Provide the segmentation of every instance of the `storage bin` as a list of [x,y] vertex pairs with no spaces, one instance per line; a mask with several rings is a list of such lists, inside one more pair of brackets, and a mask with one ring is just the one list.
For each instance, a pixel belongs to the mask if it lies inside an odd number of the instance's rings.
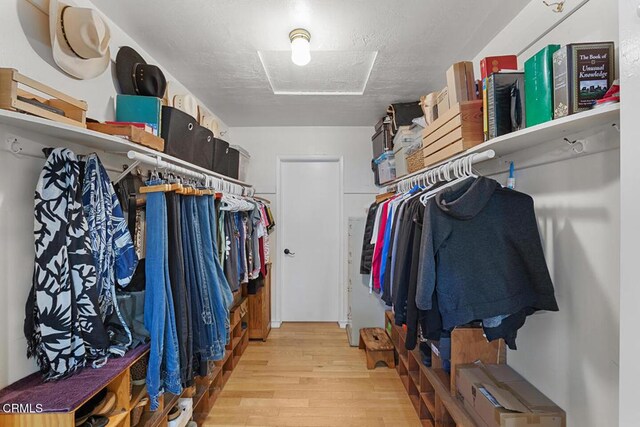
[[248,151],[237,145],[230,146],[235,149],[239,152],[239,158],[238,179],[242,181],[246,181],[250,164],[250,159],[251,157]]
[[214,144],[213,171],[223,175],[228,176],[228,165],[229,147],[230,149],[229,143],[219,138],[214,138]]
[[384,153],[374,161],[377,165],[379,181],[380,185],[383,185],[387,183],[396,179],[396,165],[394,156],[393,152],[388,151]]
[[394,151],[394,155],[396,170],[396,177],[400,177],[404,176],[408,174],[407,164],[407,160],[405,154],[407,148],[403,145],[396,145]]
[[212,169],[214,157],[214,139],[211,131],[199,125],[195,119],[189,115],[175,108],[162,106],[162,118],[161,135],[165,142],[164,152],[170,155],[210,170]]
[[174,420],[167,423],[168,427],[186,427],[188,423],[191,419],[193,414],[193,398],[180,398],[177,404],[181,411],[181,414]]
[[227,153],[227,176],[234,179],[238,179],[239,175],[240,153],[237,149],[230,146]]

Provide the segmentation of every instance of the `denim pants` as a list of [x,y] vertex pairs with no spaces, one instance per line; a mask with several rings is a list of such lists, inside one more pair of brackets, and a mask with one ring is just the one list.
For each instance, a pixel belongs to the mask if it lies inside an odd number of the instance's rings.
[[210,235],[210,230],[202,234],[200,217],[195,196],[183,196],[183,225],[186,229],[186,240],[182,243],[189,248],[188,255],[185,259],[185,271],[189,271],[193,311],[192,320],[194,327],[198,327],[198,342],[194,333],[194,353],[200,361],[218,360],[224,356],[224,344],[220,340],[216,321],[219,317],[215,315],[212,302],[211,291],[209,284],[211,279],[207,272],[207,264],[205,258],[206,246],[203,242],[203,234]]
[[192,365],[192,342],[191,308],[190,297],[185,278],[181,223],[180,195],[173,192],[169,192],[165,194],[167,206],[168,238],[169,257],[168,262],[172,293],[175,311],[177,334],[179,347],[181,382],[184,387],[190,386],[193,380]]
[[[156,410],[159,405],[159,397],[165,390],[177,395],[181,393],[180,369],[177,336],[173,300],[169,275],[168,258],[168,247],[167,214],[165,196],[162,192],[148,193],[146,208],[147,217],[146,262],[145,268],[146,282],[144,322],[151,335],[151,344],[146,383],[151,402],[151,410]],[[151,186],[156,183],[150,182]]]
[[219,278],[215,263],[216,259],[214,255],[215,244],[213,240],[215,223],[211,224],[212,216],[209,199],[212,196],[196,197],[196,201],[198,212],[198,217],[201,233],[202,243],[200,252],[203,258],[203,271],[205,275],[206,286],[208,287],[211,306],[214,314],[216,329],[216,339],[219,346],[220,352],[216,354],[216,360],[221,360],[224,356],[224,347],[227,342],[228,330],[228,308],[222,290],[222,283]]

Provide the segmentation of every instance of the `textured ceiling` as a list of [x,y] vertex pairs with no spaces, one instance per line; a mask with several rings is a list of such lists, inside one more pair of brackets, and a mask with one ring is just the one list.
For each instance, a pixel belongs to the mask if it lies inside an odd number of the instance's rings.
[[[445,86],[445,71],[451,63],[471,58],[516,15],[530,0],[268,0],[92,0],[95,5],[113,20],[230,126],[373,125],[391,102],[416,100],[421,95]],[[287,67],[281,59],[289,53],[288,32],[302,26],[311,32],[311,61],[332,57],[341,61],[332,68],[323,65],[326,75],[310,67],[308,72]],[[271,83],[285,87],[284,92],[310,92],[332,90],[350,93],[362,80],[367,58],[377,52],[363,95],[275,95]],[[274,63],[267,76],[258,52],[267,53]]]

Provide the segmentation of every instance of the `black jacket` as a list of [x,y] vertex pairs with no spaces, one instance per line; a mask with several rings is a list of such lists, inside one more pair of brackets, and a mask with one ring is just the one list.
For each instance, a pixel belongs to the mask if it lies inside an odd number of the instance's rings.
[[365,230],[364,234],[360,267],[360,273],[364,275],[371,274],[372,261],[374,250],[374,245],[370,243],[372,236],[378,205],[375,201],[370,207],[368,213],[365,225]]
[[546,264],[538,231],[532,198],[525,194],[501,187],[496,181],[483,177],[466,180],[437,194],[425,209],[420,268],[416,300],[418,308],[425,310],[432,309],[432,294],[436,291],[444,328],[447,329],[479,319],[485,319],[500,315],[519,313],[521,309],[558,311],[553,285]]

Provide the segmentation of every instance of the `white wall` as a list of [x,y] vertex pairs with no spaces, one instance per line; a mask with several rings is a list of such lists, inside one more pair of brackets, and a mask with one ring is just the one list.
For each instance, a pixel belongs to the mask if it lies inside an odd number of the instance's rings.
[[620,426],[627,427],[637,426],[640,418],[640,408],[637,389],[640,376],[640,343],[637,326],[640,321],[639,303],[640,299],[640,286],[638,286],[638,243],[640,239],[640,228],[637,220],[640,214],[640,194],[638,187],[640,176],[637,160],[640,156],[640,128],[637,121],[640,113],[640,72],[640,31],[637,0],[619,0],[620,33],[621,85],[627,93],[635,96],[623,96],[621,118],[621,250],[620,317]]
[[[517,189],[533,195],[548,263],[551,271],[560,308],[560,313],[545,313],[530,317],[518,336],[519,351],[509,351],[508,363],[568,412],[568,427],[594,427],[618,425],[618,410],[620,301],[619,297],[620,221],[620,150],[614,150],[538,166],[533,165],[553,159],[553,155],[537,153],[523,153],[507,160],[515,160],[517,169],[526,162],[533,166],[517,171]],[[613,0],[591,0],[519,57],[521,68],[525,60],[547,44],[589,41],[618,41],[617,1]],[[518,53],[538,35],[550,21],[558,18],[539,1],[532,1],[514,21],[473,60],[475,64],[486,55]],[[619,141],[619,134],[614,128],[585,136],[591,145],[596,146],[605,142]],[[549,151],[566,145],[560,140],[547,145]],[[579,1],[567,1],[567,9],[571,10]],[[498,180],[505,183],[505,175],[497,175]],[[491,173],[491,167],[485,167],[485,172]]]
[[[348,245],[348,216],[366,216],[365,207],[370,205],[378,191],[373,182],[373,176],[369,164],[371,156],[371,146],[370,139],[374,129],[370,127],[234,127],[230,129],[230,137],[233,142],[242,146],[252,155],[247,181],[254,183],[258,195],[264,196],[272,201],[272,207],[277,222],[278,214],[276,207],[277,189],[276,178],[277,156],[327,155],[343,157],[344,164],[343,225],[343,253],[347,255]],[[277,244],[278,228],[277,224],[271,243],[273,263],[277,261],[277,253],[275,249]],[[346,289],[348,267],[346,255],[343,261],[344,276],[341,285]],[[277,268],[273,268],[274,284],[278,281]],[[275,300],[276,296],[274,291],[272,298],[272,307],[276,307]],[[281,320],[274,317],[274,321]]]
[[[44,139],[40,136],[17,131],[0,125],[0,322],[3,326],[0,330],[0,388],[36,370],[35,361],[26,359],[26,343],[22,330],[24,307],[31,284],[33,265],[33,194],[44,160],[30,157],[16,157],[6,151],[6,135],[18,136],[25,143],[31,145],[29,152],[37,154],[40,146],[68,146],[64,141]],[[89,104],[88,116],[100,120],[113,120],[113,98],[115,94],[114,80],[110,69],[100,76],[91,80],[76,80],[56,67],[52,57],[49,39],[48,17],[25,0],[1,0],[0,5],[0,67],[16,68],[25,75],[85,101]],[[110,22],[112,38],[111,54],[114,59],[119,46],[128,45],[139,51],[149,63],[158,64],[119,28]],[[123,157],[100,155],[104,163],[112,168],[119,168],[128,161]],[[76,5],[91,7],[91,3],[86,0],[77,0]],[[167,80],[177,81],[164,69]],[[87,153],[86,149],[75,147],[77,153]],[[178,90],[185,91],[183,87],[177,84]],[[227,129],[222,122],[221,129]]]

